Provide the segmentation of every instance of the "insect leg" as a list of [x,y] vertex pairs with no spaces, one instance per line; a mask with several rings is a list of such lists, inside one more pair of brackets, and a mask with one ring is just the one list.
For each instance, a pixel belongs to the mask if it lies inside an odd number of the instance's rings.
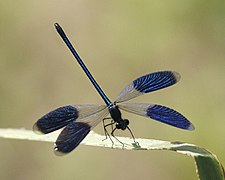
[[136,141],[134,136],[130,128],[127,126],[127,128],[129,131],[133,139],[134,143],[134,144],[139,146],[139,143]]
[[111,134],[118,142],[122,144],[122,148],[124,148],[124,143],[119,140],[114,134],[114,133],[117,128],[116,127],[112,130]]
[[[112,147],[114,143],[107,130],[108,125],[109,126],[111,126],[116,123],[114,121],[111,121],[111,123],[105,125],[104,120],[106,119],[103,119],[103,123],[104,127],[103,125],[104,129],[104,130],[106,137],[104,140],[103,138],[103,142],[105,139],[106,141],[107,137],[108,136],[112,143]],[[105,118],[108,119],[112,119],[110,118]]]
[[109,136],[109,134],[105,129],[106,124],[105,126],[105,120],[110,119],[111,119],[111,117],[107,117],[102,120],[104,129],[104,131],[106,138],[101,141],[103,141],[107,139],[107,136]]

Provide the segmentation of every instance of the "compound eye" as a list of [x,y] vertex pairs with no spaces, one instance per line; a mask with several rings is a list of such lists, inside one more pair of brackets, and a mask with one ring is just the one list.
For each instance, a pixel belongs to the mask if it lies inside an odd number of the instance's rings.
[[124,119],[125,124],[128,125],[129,125],[129,120],[128,119]]

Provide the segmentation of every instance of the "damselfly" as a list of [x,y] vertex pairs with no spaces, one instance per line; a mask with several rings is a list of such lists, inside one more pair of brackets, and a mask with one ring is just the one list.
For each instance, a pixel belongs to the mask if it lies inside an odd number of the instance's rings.
[[[102,121],[103,121],[104,129],[106,137],[111,135],[119,141],[114,135],[115,130],[119,129],[124,130],[128,129],[130,132],[135,143],[136,142],[131,130],[129,127],[129,119],[123,119],[120,109],[156,120],[178,128],[189,130],[193,130],[194,126],[183,115],[176,111],[167,107],[155,104],[135,103],[127,103],[125,102],[143,94],[151,92],[168,87],[178,82],[181,76],[175,71],[160,71],[144,75],[134,80],[121,91],[114,102],[110,101],[93,77],[77,53],[59,24],[55,23],[55,28],[74,56],[92,83],[104,101],[106,105],[95,105],[89,104],[64,106],[56,109],[43,116],[35,123],[33,128],[35,132],[40,132],[46,134],[62,128],[64,128],[58,137],[55,143],[55,149],[57,153],[65,154],[70,152],[77,147],[80,143],[94,127]],[[107,130],[107,126],[113,126],[110,135]],[[109,124],[105,124],[105,120],[110,118],[111,120]],[[108,114],[110,117],[106,118]]]

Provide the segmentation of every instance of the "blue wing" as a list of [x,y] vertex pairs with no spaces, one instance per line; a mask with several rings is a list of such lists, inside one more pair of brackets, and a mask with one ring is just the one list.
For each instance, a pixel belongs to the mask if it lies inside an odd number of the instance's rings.
[[151,73],[138,78],[135,80],[130,84],[124,88],[118,96],[116,100],[116,102],[123,102],[129,100],[145,93],[151,92],[164,88],[168,87],[178,82],[180,78],[180,76],[177,72],[173,71],[161,71],[159,72]]
[[90,131],[92,129],[105,117],[110,113],[106,107],[103,110],[90,116],[84,118],[78,119],[75,121],[70,122],[62,131],[59,135],[56,141],[55,145],[55,151],[56,155],[62,155],[66,154],[70,152],[78,146],[81,142],[87,135]]
[[64,106],[56,109],[48,113],[42,117],[34,124],[33,129],[34,131],[38,133],[42,133],[46,134],[52,132],[61,128],[67,125],[71,122],[78,120],[76,119],[81,119],[89,116],[103,110],[105,107],[106,109],[106,105],[97,105],[85,104],[83,105],[76,105]]
[[77,122],[70,122],[63,130],[58,137],[55,144],[55,151],[56,155],[62,155],[70,152],[77,147],[80,143],[87,135],[90,132],[91,128],[87,123]]
[[147,117],[149,117],[160,122],[162,122],[175,127],[188,130],[194,130],[194,127],[188,119],[178,112],[174,110],[164,106],[154,104],[134,103],[122,103],[118,105],[119,107],[120,108],[128,112],[134,113],[140,115]]

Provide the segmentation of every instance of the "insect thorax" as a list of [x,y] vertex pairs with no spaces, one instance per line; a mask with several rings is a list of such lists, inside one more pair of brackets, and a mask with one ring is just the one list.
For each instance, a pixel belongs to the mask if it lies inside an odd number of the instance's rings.
[[116,128],[118,129],[125,130],[127,127],[129,123],[129,120],[126,119],[122,119],[121,113],[117,105],[115,104],[117,103],[112,103],[108,108],[112,119],[116,122]]
[[109,111],[112,118],[115,122],[117,122],[121,120],[122,120],[121,113],[118,107],[115,103],[112,103],[108,108]]

